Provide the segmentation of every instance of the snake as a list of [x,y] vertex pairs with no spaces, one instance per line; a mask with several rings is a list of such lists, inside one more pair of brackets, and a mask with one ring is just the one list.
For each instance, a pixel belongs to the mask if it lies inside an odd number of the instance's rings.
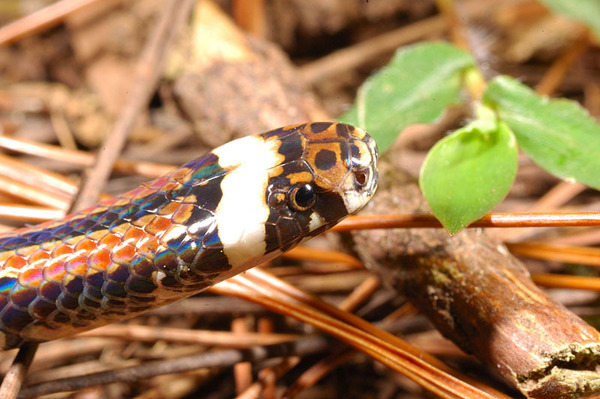
[[349,215],[361,209],[373,195],[377,186],[377,149],[374,139],[362,129],[347,124],[331,122],[315,122],[284,127],[231,141],[165,175],[89,208],[57,220],[0,234],[0,349],[16,348],[27,342],[39,343],[65,337],[108,324],[128,319],[146,311],[181,300],[259,264],[265,263],[302,242],[325,231]]

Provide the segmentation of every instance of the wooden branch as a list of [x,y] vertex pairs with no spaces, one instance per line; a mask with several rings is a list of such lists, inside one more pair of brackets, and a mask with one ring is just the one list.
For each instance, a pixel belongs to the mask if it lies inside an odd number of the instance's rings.
[[[467,230],[453,237],[441,230],[427,229],[383,230],[360,231],[353,233],[358,251],[366,264],[374,267],[385,276],[383,280],[389,282],[422,312],[427,315],[441,332],[468,353],[472,354],[498,373],[527,396],[538,398],[578,397],[600,391],[600,374],[595,370],[600,364],[600,333],[562,306],[556,303],[532,282],[528,272],[519,261],[512,257],[502,244],[491,239],[483,231]],[[366,213],[372,214],[425,212],[426,206],[417,186],[396,172],[384,173],[378,194],[367,208]]]

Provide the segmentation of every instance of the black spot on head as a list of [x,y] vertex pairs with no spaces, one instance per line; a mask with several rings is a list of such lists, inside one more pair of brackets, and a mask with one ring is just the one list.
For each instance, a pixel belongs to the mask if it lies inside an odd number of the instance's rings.
[[315,164],[318,169],[323,170],[328,170],[334,166],[336,162],[336,154],[334,151],[323,149],[316,154],[315,159]]
[[278,150],[278,153],[284,156],[284,162],[288,162],[296,160],[301,159],[304,149],[301,135],[295,134],[296,135],[291,135],[281,139],[280,142],[280,146]]
[[332,124],[333,123],[327,122],[316,122],[310,124],[310,128],[313,133],[320,133],[328,129]]
[[297,125],[297,126],[281,128],[276,129],[263,133],[262,136],[265,140],[274,139],[282,139],[287,138],[287,136],[293,135],[306,126],[304,125]]
[[354,144],[351,144],[350,146],[352,159],[360,160],[361,158],[361,152],[359,147]]
[[348,137],[349,135],[349,129],[350,125],[348,125],[339,123],[337,124],[336,125],[336,132],[339,137]]

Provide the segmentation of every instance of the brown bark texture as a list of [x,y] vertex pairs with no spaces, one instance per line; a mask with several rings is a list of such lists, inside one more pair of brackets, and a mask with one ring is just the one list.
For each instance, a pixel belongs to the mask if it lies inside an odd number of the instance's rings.
[[[355,247],[365,263],[383,275],[385,280],[401,293],[433,322],[439,331],[466,352],[475,356],[527,396],[533,398],[574,398],[600,392],[600,333],[554,300],[533,283],[526,268],[500,243],[492,239],[482,230],[466,230],[452,237],[442,229],[396,229],[353,232]],[[429,211],[417,185],[400,172],[382,165],[381,181],[378,193],[365,210],[367,214],[406,213],[420,213]]]

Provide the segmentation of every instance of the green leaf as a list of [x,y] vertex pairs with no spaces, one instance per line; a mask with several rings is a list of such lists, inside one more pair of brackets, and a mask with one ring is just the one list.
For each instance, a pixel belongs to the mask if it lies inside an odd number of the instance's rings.
[[600,190],[600,125],[576,102],[563,99],[549,100],[538,95],[528,87],[507,76],[496,77],[489,85],[483,97],[483,101],[496,110],[500,119],[509,125],[516,137],[520,146],[537,164],[558,177],[583,183]]
[[506,125],[491,118],[477,119],[436,143],[429,152],[422,167],[420,177],[420,186],[434,214],[451,234],[457,233],[473,221],[478,219],[495,207],[507,194],[516,176],[518,152],[515,137]]
[[581,21],[593,31],[597,39],[600,40],[600,1],[596,0],[541,0],[541,2],[554,11],[575,20]]
[[356,125],[368,131],[375,139],[381,152],[387,150],[394,142],[398,134],[408,126],[417,123],[431,123],[437,120],[449,105],[460,103],[460,76],[462,71],[474,65],[474,60],[470,54],[447,43],[438,42],[436,43],[427,43],[399,49],[388,65],[365,81],[359,90],[355,103],[352,108],[339,119],[343,122]]

